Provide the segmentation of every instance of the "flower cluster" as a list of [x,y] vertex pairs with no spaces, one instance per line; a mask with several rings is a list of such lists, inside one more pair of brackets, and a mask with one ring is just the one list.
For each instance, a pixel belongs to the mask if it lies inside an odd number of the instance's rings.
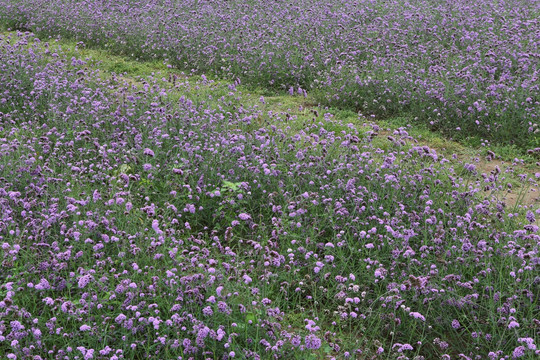
[[[498,195],[507,190],[506,172],[477,175],[431,149],[413,142],[405,129],[396,130],[389,141],[378,136],[379,128],[360,116],[354,125],[322,109],[270,111],[270,97],[252,99],[235,83],[215,83],[203,77],[196,84],[176,73],[129,79],[99,71],[89,61],[34,38],[32,33],[0,35],[0,352],[10,359],[180,359],[229,358],[282,359],[319,357],[352,358],[400,357],[449,358],[451,354],[505,358],[537,355],[537,318],[539,246],[538,210],[532,207],[507,206]],[[139,20],[122,1],[101,1],[133,21]],[[537,187],[534,175],[523,175],[523,182]],[[100,29],[109,19],[106,11],[94,27]],[[213,2],[208,2],[197,11],[212,13]],[[70,20],[66,13],[58,12],[58,20]],[[129,23],[117,23],[121,30]]]
[[324,0],[256,1],[191,0],[173,1],[151,0],[80,1],[48,0],[0,0],[0,22],[12,27],[28,29],[48,36],[61,34],[144,59],[163,58],[186,70],[194,69],[240,79],[306,96],[306,88],[321,101],[361,109],[364,114],[385,116],[407,113],[413,119],[445,132],[456,138],[474,135],[527,149],[538,147],[540,102],[539,72],[540,54],[538,35],[540,3],[536,1],[511,0],[507,1],[482,0],[473,4],[467,0],[422,0],[400,1],[345,0],[328,2]]

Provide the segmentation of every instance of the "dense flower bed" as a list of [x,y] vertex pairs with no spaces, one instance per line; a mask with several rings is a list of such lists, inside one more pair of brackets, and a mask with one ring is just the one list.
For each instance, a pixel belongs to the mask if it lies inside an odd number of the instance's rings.
[[[377,143],[377,127],[345,125],[326,113],[300,118],[290,114],[266,111],[263,97],[258,105],[247,105],[236,84],[216,86],[206,97],[178,95],[190,85],[180,77],[152,78],[136,81],[105,75],[77,57],[66,58],[61,51],[24,34],[0,37],[0,353],[11,359],[88,359],[321,358],[446,358],[531,358],[538,354],[538,211],[517,212],[488,194],[507,184],[499,169],[474,182],[475,165],[456,166],[427,147],[415,146],[404,129]],[[204,78],[196,87],[210,85]]]
[[12,27],[25,28],[46,35],[70,36],[140,57],[164,57],[182,68],[211,72],[285,90],[298,86],[312,93],[319,101],[351,107],[368,115],[373,114],[384,117],[400,114],[457,138],[476,137],[515,145],[524,150],[540,146],[539,114],[540,110],[539,49],[540,1],[509,0],[505,1],[482,0],[472,3],[467,0],[393,0],[383,1],[363,0],[219,1],[189,0],[175,1],[153,0],[75,1],[53,0],[0,0],[0,21]]

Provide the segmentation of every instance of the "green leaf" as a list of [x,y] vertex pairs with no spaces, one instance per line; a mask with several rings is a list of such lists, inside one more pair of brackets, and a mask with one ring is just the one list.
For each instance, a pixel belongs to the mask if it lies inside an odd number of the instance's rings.
[[233,191],[237,191],[239,189],[241,182],[233,183],[225,180],[224,182],[223,180],[223,186],[225,189],[229,189]]
[[246,313],[246,322],[247,322],[251,320],[251,321],[255,321],[256,319],[256,317],[254,313]]
[[122,164],[119,168],[119,172],[122,173],[127,174],[131,171],[132,167],[126,164]]

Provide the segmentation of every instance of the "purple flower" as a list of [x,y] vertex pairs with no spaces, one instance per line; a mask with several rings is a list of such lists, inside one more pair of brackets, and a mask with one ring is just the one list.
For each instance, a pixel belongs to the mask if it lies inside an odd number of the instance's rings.
[[228,306],[225,302],[221,301],[219,302],[218,303],[218,311],[222,313],[230,314],[231,312],[230,308]]
[[163,234],[163,231],[159,229],[159,224],[158,220],[153,220],[152,225],[152,229],[158,234]]
[[426,320],[424,316],[421,313],[417,312],[411,312],[408,314],[416,319],[421,319],[419,320],[424,321]]
[[211,307],[210,306],[206,306],[208,307],[203,308],[202,313],[206,316],[211,316],[213,315],[213,311]]
[[396,351],[400,353],[409,350],[413,350],[413,347],[409,344],[403,344],[397,343],[393,345],[392,348],[393,349],[397,347],[397,349]]
[[532,350],[536,350],[536,346],[534,343],[534,339],[532,338],[518,338],[518,342],[523,343],[524,343],[527,345],[528,349]]
[[42,335],[42,333],[40,329],[35,328],[31,330],[33,335],[36,339],[40,339]]
[[533,212],[529,210],[526,214],[526,218],[530,223],[534,223],[536,220],[535,216]]
[[91,275],[88,275],[88,274],[79,278],[78,283],[78,287],[80,288],[84,288],[89,284],[92,279]]
[[101,199],[101,196],[98,190],[94,190],[93,195],[93,201],[96,202],[100,199]]
[[314,334],[310,334],[305,337],[305,344],[307,349],[311,349],[315,350],[320,348],[322,343],[320,339],[315,335]]
[[18,332],[16,331],[24,330],[25,328],[19,321],[15,320],[14,320],[10,322],[10,327],[11,325],[12,330]]
[[296,335],[291,338],[291,344],[295,347],[297,347],[301,345],[301,337],[297,335]]
[[476,173],[476,166],[473,164],[465,163],[464,166],[464,168],[468,171],[472,173]]
[[518,327],[520,327],[519,323],[514,320],[513,320],[508,324],[508,328],[510,329]]
[[240,220],[242,220],[246,221],[251,219],[251,216],[249,214],[245,213],[240,213],[238,216]]
[[525,355],[525,350],[526,350],[524,346],[519,346],[515,348],[512,354],[512,358],[514,359],[519,358]]
[[121,323],[127,319],[126,315],[122,314],[120,314],[115,318],[115,322],[120,323]]
[[50,285],[47,279],[42,278],[40,281],[34,288],[38,290],[45,290],[50,289]]

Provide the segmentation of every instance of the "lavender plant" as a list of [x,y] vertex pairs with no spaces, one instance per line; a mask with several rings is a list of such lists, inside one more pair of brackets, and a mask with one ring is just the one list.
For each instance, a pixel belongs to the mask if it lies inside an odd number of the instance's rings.
[[[405,129],[398,129],[381,143],[377,125],[344,123],[319,107],[307,115],[272,110],[265,97],[253,103],[237,83],[219,84],[203,78],[195,85],[175,73],[136,78],[101,72],[88,58],[71,56],[28,32],[0,36],[0,261],[0,353],[9,359],[114,359],[349,358],[432,359],[436,358],[531,359],[537,356],[539,316],[538,293],[539,210],[534,207],[509,207],[496,195],[506,188],[508,174],[498,168],[475,181],[476,166],[456,163],[425,146],[416,146]],[[540,174],[520,178],[535,188]]]
[[0,22],[11,28],[29,29],[43,36],[67,36],[138,58],[165,58],[182,69],[194,69],[285,91],[292,86],[308,90],[319,102],[346,107],[385,119],[396,114],[408,116],[413,122],[423,123],[456,139],[488,139],[504,144],[513,144],[523,151],[539,147],[539,46],[538,35],[540,4],[538,0],[482,1],[473,3],[465,0],[423,0],[401,1],[342,0],[332,2],[316,0],[269,1],[145,0],[98,1],[28,0],[1,0],[0,5]]

